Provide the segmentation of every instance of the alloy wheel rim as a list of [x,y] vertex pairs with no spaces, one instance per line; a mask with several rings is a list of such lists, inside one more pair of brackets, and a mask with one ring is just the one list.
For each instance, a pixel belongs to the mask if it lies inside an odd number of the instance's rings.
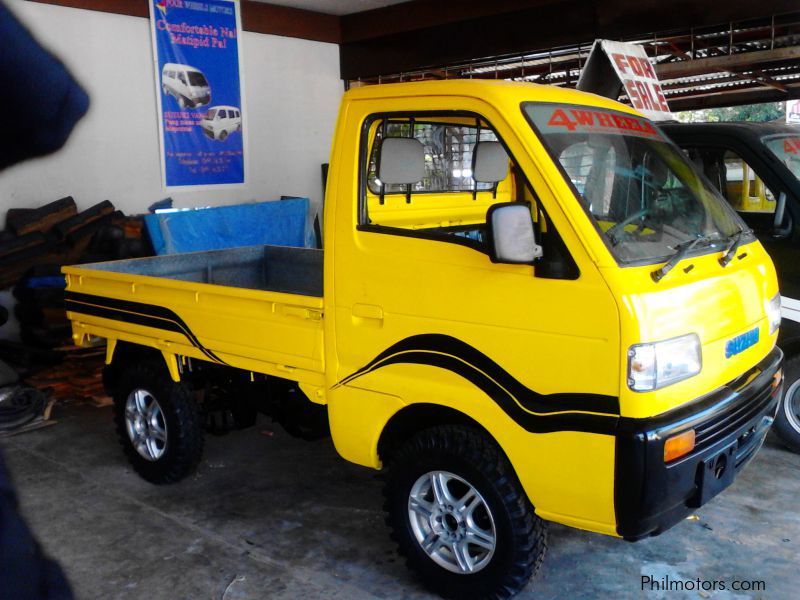
[[128,396],[125,407],[125,419],[127,432],[133,446],[140,455],[147,460],[153,462],[159,460],[165,452],[167,443],[167,428],[163,412],[155,397],[149,391],[142,389],[135,389]]
[[796,379],[791,385],[785,394],[783,408],[788,421],[793,428],[798,432],[800,432],[800,379]]
[[496,530],[493,517],[487,503],[477,489],[458,475],[445,471],[431,471],[418,478],[410,490],[408,504],[408,513],[412,531],[419,545],[432,560],[449,571],[459,574],[470,574],[478,572],[487,566],[493,557],[496,546]]

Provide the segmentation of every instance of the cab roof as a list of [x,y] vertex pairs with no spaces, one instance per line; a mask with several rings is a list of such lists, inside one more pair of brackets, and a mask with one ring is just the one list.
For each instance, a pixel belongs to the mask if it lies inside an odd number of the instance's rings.
[[582,105],[619,111],[642,116],[631,107],[608,98],[586,92],[549,85],[501,80],[469,79],[444,80],[370,85],[350,89],[344,96],[344,101],[369,100],[403,97],[436,96],[469,96],[484,99],[492,104],[534,102],[541,102]]
[[759,135],[764,135],[786,133],[800,134],[800,126],[779,121],[763,122],[754,122],[737,121],[733,122],[712,122],[708,123],[698,122],[683,123],[681,122],[672,122],[660,124],[665,130],[677,132],[690,131],[697,131],[723,133],[753,133]]

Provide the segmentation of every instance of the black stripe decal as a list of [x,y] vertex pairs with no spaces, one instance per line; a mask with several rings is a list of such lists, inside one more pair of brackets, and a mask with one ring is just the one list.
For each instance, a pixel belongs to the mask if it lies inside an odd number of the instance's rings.
[[164,307],[148,304],[67,291],[65,295],[65,306],[68,311],[131,323],[179,333],[185,336],[193,346],[197,348],[207,357],[211,360],[223,364],[227,364],[208,348],[204,347],[185,322],[174,312]]
[[407,338],[395,344],[380,354],[366,365],[337,384],[344,385],[370,372],[391,364],[424,364],[448,370],[459,375],[480,389],[496,402],[505,413],[526,430],[538,433],[561,431],[578,431],[608,434],[614,434],[619,418],[619,401],[617,397],[595,394],[568,393],[542,394],[529,389],[487,356],[471,346],[453,337],[437,334],[425,334]]

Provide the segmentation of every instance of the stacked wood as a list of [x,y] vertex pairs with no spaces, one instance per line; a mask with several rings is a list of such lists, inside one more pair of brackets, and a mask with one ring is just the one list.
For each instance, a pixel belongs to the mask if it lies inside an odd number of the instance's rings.
[[[7,211],[6,221],[7,227],[0,237],[0,289],[11,287],[24,276],[31,267],[45,264],[59,266],[84,262],[94,236],[99,232],[109,227],[127,228],[131,219],[118,211],[108,199],[78,213],[71,196],[35,209],[12,208]],[[140,243],[143,230],[139,225],[130,229],[132,236],[136,236],[136,257],[150,254],[146,245]],[[104,257],[92,251],[91,260],[110,260],[117,256]]]
[[57,349],[64,355],[63,361],[59,364],[42,370],[33,375],[23,379],[24,384],[35,388],[46,393],[53,399],[57,401],[77,401],[88,402],[96,406],[108,406],[113,402],[105,392],[102,381],[102,371],[105,359],[105,347],[89,348],[83,348],[72,346]]
[[[20,326],[20,338],[27,348],[52,348],[71,342],[71,327],[64,310],[63,295],[65,281],[59,270],[65,265],[140,257],[152,255],[151,244],[143,236],[145,231],[142,217],[127,217],[107,199],[79,213],[71,196],[35,209],[11,208],[6,215],[7,228],[0,233],[0,289],[13,288],[18,303],[14,311]],[[26,352],[22,356],[31,356],[36,353]]]

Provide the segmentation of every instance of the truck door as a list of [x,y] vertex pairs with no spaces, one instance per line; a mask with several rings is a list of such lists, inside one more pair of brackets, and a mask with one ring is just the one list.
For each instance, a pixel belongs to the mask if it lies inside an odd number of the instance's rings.
[[[357,404],[363,413],[377,404],[368,392],[389,394],[406,402],[444,403],[483,422],[516,423],[531,432],[600,430],[614,421],[619,383],[619,330],[617,309],[609,290],[572,233],[569,239],[558,229],[551,213],[559,208],[540,179],[537,189],[528,183],[537,174],[529,164],[527,174],[508,150],[512,147],[482,114],[450,111],[368,114],[361,124],[355,216],[344,207],[337,211],[334,279],[337,385],[365,395]],[[536,265],[493,264],[488,254],[485,216],[490,206],[503,202],[530,202],[544,256]],[[493,157],[487,165],[476,161],[475,155]]]

